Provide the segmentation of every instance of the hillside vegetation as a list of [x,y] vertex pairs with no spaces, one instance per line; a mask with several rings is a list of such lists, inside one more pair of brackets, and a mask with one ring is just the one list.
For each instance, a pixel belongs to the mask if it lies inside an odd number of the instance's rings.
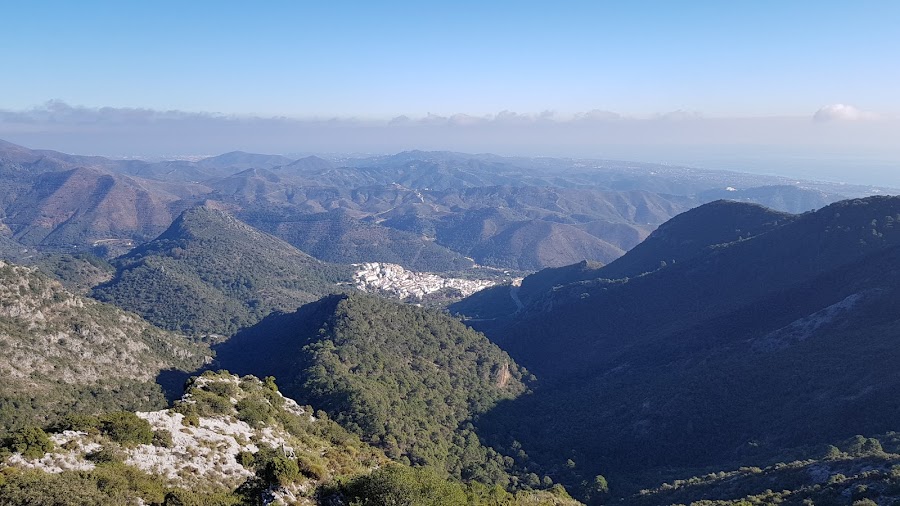
[[361,442],[332,421],[314,416],[312,410],[282,396],[271,379],[264,382],[249,376],[241,378],[224,373],[207,373],[191,379],[184,395],[171,409],[139,413],[121,412],[66,418],[49,429],[49,438],[41,429],[31,428],[8,438],[5,458],[7,467],[0,484],[0,502],[10,505],[29,504],[128,504],[140,502],[152,504],[261,504],[266,503],[315,504],[318,489],[337,480],[366,474],[388,462],[383,453]]
[[571,282],[547,274],[548,287],[525,298],[526,307],[512,317],[473,322],[544,381],[534,393],[502,405],[480,419],[479,430],[484,434],[506,434],[493,442],[504,448],[521,445],[545,472],[572,486],[602,472],[622,494],[658,480],[682,476],[697,468],[718,470],[743,465],[769,465],[783,448],[824,443],[861,433],[878,434],[900,427],[900,407],[894,399],[900,380],[896,367],[900,323],[893,308],[900,300],[900,227],[900,198],[877,197],[836,203],[816,212],[773,222],[753,207],[733,214],[762,217],[758,233],[743,234],[754,227],[738,226],[718,236],[726,242],[697,247],[717,240],[720,213],[698,208],[694,222],[679,220],[660,228],[659,240],[624,256],[619,262],[650,266],[653,259],[677,258],[674,262],[634,276],[610,279],[603,276],[615,266],[570,271],[582,279]]
[[559,485],[548,491],[522,490],[515,493],[478,483],[464,484],[447,478],[444,472],[430,467],[412,468],[389,461],[382,452],[360,441],[326,416],[281,395],[271,377],[261,381],[251,376],[237,377],[222,371],[192,378],[183,397],[170,409],[148,412],[115,412],[67,418],[44,431],[31,425],[5,439],[0,449],[3,471],[0,475],[0,503],[11,506],[55,504],[59,506],[141,504],[208,506],[280,504],[313,505],[368,505],[505,506],[533,505],[579,506]]
[[897,433],[889,433],[874,438],[858,435],[832,445],[824,445],[813,453],[800,451],[788,452],[801,457],[787,462],[779,462],[765,467],[745,466],[734,470],[713,472],[700,476],[676,480],[642,491],[627,499],[628,503],[640,506],[653,506],[663,504],[689,504],[697,506],[738,506],[776,504],[804,506],[812,504],[825,506],[851,504],[858,506],[870,506],[874,504],[896,504],[900,497],[900,440]]
[[[507,476],[514,463],[482,445],[470,422],[502,400],[514,398],[525,392],[528,374],[486,338],[438,311],[398,304],[370,296],[333,296],[303,307],[293,314],[272,316],[216,348],[219,365],[243,373],[277,376],[287,395],[320,407],[339,423],[386,451],[389,457],[415,465],[428,465],[445,469],[458,478],[514,486],[520,478]],[[539,476],[531,476],[532,485],[540,486]]]
[[241,328],[253,324],[275,310],[287,311],[339,289],[337,282],[351,279],[349,267],[331,265],[320,262],[282,241],[258,231],[222,211],[207,207],[197,207],[184,212],[161,236],[112,261],[117,273],[112,280],[95,288],[92,294],[97,298],[136,312],[160,327],[192,334],[208,334],[229,335]]
[[25,424],[55,419],[64,413],[116,409],[145,409],[159,407],[166,403],[161,390],[154,380],[161,371],[170,369],[191,370],[201,365],[207,352],[202,348],[191,344],[182,336],[155,328],[138,316],[94,300],[73,294],[35,269],[0,262],[0,403],[0,432],[5,432]]

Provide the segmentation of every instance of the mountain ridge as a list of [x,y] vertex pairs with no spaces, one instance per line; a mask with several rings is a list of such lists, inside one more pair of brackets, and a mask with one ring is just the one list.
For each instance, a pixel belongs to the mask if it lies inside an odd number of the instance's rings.
[[401,462],[442,468],[457,478],[516,488],[520,478],[510,462],[482,443],[470,427],[471,420],[501,401],[525,393],[529,374],[487,339],[442,312],[401,304],[358,293],[330,296],[291,313],[273,315],[216,347],[217,366],[249,374],[276,375],[286,395],[321,407],[330,417]]
[[[340,290],[336,283],[350,280],[349,268],[320,262],[290,245],[249,226],[223,211],[205,205],[184,211],[161,236],[112,261],[117,270],[114,279],[95,288],[92,295],[135,311],[162,327],[191,333],[227,335],[264,317],[273,310],[291,310],[322,295]],[[228,320],[218,317],[216,313],[223,311]]]
[[157,407],[165,403],[162,390],[155,382],[161,372],[169,370],[191,370],[201,365],[208,357],[202,346],[193,345],[185,337],[158,329],[136,315],[91,299],[73,294],[34,269],[0,262],[0,345],[4,350],[0,368],[0,416],[3,432],[27,423],[49,420],[71,410],[75,412],[97,408],[142,408]]
[[[900,300],[900,234],[895,224],[900,216],[900,197],[872,197],[835,203],[819,211],[798,216],[750,237],[688,251],[694,255],[632,278],[603,279],[605,267],[576,269],[579,279],[559,284],[552,277],[526,299],[526,307],[514,315],[487,323],[471,322],[543,380],[534,395],[509,402],[480,419],[484,434],[501,433],[520,442],[539,463],[559,467],[559,455],[574,451],[586,474],[603,473],[627,488],[645,486],[653,474],[675,469],[767,462],[780,448],[819,443],[860,433],[883,433],[900,424],[900,406],[889,399],[893,389],[900,388],[900,377],[890,364],[899,358],[892,347],[900,335],[900,322],[890,308]],[[538,435],[532,427],[551,424],[557,428],[553,435]],[[696,230],[710,231],[696,222]]]

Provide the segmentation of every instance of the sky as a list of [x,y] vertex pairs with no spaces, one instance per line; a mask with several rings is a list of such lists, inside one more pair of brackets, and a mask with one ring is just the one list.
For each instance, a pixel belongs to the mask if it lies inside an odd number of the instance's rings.
[[34,147],[113,155],[217,152],[238,149],[273,152],[388,151],[408,148],[643,159],[676,163],[699,163],[780,173],[805,164],[815,173],[817,162],[832,167],[821,171],[826,177],[861,177],[846,171],[861,165],[877,179],[898,166],[900,129],[900,29],[900,1],[607,1],[263,2],[196,1],[112,2],[33,1],[4,4],[0,54],[5,76],[0,80],[0,138]]

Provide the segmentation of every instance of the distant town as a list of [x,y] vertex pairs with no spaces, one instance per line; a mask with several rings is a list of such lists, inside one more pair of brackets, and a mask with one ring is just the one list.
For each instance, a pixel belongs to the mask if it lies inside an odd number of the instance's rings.
[[354,275],[355,287],[365,291],[380,291],[389,293],[401,299],[414,298],[421,300],[424,296],[446,289],[458,290],[463,298],[484,289],[496,285],[498,281],[479,279],[474,280],[455,278],[446,278],[435,274],[410,271],[399,265],[389,263],[371,262],[369,263],[353,264],[357,269]]

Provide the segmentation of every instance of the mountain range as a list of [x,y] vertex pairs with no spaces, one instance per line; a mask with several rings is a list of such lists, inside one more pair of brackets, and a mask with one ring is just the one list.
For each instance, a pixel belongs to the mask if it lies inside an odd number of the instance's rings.
[[[606,267],[579,266],[536,274],[524,280],[519,290],[522,307],[509,313],[510,290],[495,290],[470,304],[480,312],[472,323],[544,381],[534,395],[508,403],[481,419],[485,433],[500,433],[532,450],[530,454],[547,465],[561,467],[562,455],[569,455],[589,473],[625,474],[623,486],[661,477],[667,472],[766,462],[788,448],[809,446],[862,433],[883,433],[896,428],[900,407],[893,399],[900,381],[894,366],[898,321],[892,308],[897,303],[900,197],[875,197],[836,203],[814,212],[794,217],[743,203],[715,202],[676,217],[623,257]],[[465,313],[469,302],[463,301],[453,309]],[[550,425],[553,432],[535,430]]]
[[329,160],[313,156],[295,159],[282,156],[235,152],[201,159],[152,162],[72,155],[46,150],[32,150],[5,142],[0,145],[1,222],[9,237],[25,246],[70,253],[90,251],[110,259],[161,234],[182,211],[208,201],[220,202],[242,220],[275,235],[324,260],[339,263],[374,261],[397,263],[419,270],[446,272],[464,269],[473,262],[498,268],[528,271],[566,265],[585,259],[608,263],[630,249],[662,222],[690,208],[723,197],[763,204],[788,212],[808,211],[847,197],[860,197],[889,190],[874,188],[629,162],[558,159],[529,159],[453,153],[412,151],[389,156]]
[[[889,504],[900,496],[900,415],[896,308],[900,298],[900,197],[884,196],[892,190],[629,162],[507,157],[419,151],[363,158],[293,157],[235,152],[203,159],[150,162],[70,155],[0,143],[0,345],[5,350],[0,365],[0,502],[14,504],[60,503],[252,504],[276,501],[310,504],[409,504],[578,504],[570,495],[587,504]],[[380,261],[491,286],[443,308],[444,299],[422,308],[359,291],[367,271],[351,264]]]

